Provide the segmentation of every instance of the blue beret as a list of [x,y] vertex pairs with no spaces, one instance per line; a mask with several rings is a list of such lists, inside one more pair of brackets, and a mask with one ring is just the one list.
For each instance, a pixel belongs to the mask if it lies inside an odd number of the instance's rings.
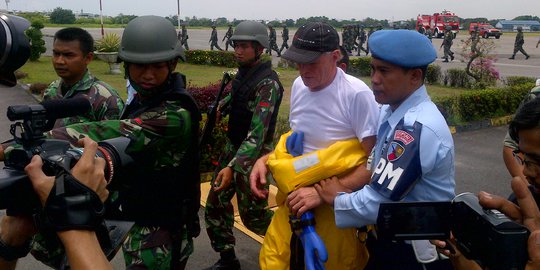
[[426,66],[433,62],[438,57],[432,44],[427,37],[413,30],[380,30],[375,32],[369,37],[368,42],[369,49],[373,57],[380,59],[398,66],[409,68]]

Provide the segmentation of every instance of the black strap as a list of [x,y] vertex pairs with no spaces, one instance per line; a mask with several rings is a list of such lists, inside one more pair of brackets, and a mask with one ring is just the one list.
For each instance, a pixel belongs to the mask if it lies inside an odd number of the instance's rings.
[[98,195],[92,190],[80,182],[67,172],[63,172],[56,176],[55,182],[43,209],[37,219],[38,227],[45,228],[49,228],[55,231],[78,230],[90,230],[94,231],[102,225],[105,208]]
[[290,257],[290,270],[304,270],[305,268],[304,255],[304,249],[301,241],[297,234],[293,232],[291,236],[290,245],[291,254]]
[[304,253],[304,248],[299,235],[304,227],[309,226],[315,226],[315,219],[311,219],[303,220],[291,214],[289,218],[289,223],[291,226],[292,233],[290,241],[290,270],[305,270]]

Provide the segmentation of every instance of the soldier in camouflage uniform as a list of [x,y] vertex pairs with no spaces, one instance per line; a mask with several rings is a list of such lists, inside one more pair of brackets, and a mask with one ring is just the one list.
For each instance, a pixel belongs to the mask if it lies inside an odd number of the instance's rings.
[[514,46],[514,50],[512,56],[508,59],[515,59],[515,56],[518,51],[524,54],[526,58],[524,59],[528,60],[530,56],[527,54],[523,48],[524,40],[524,38],[521,25],[516,28],[518,32],[516,36]]
[[98,79],[91,74],[87,67],[93,58],[93,50],[94,44],[92,36],[86,31],[80,28],[72,27],[62,29],[56,32],[53,43],[53,52],[52,63],[55,70],[60,79],[51,83],[45,91],[43,96],[43,100],[67,99],[78,97],[83,97],[89,100],[93,109],[84,115],[61,119],[58,119],[55,123],[55,128],[74,123],[112,119],[118,119],[123,108],[124,104],[122,100],[115,89],[106,83]]
[[226,40],[225,45],[226,51],[228,51],[228,48],[230,44],[231,48],[235,47],[234,46],[232,40],[230,38],[232,37],[233,33],[233,31],[232,24],[229,24],[228,27],[228,29],[222,40],[222,43],[225,39]]
[[[373,27],[370,27],[370,28],[367,34],[367,39],[369,40],[369,38],[375,31]],[[366,48],[369,53],[369,42],[366,44]]]
[[449,62],[448,58],[449,56],[452,62],[454,59],[454,54],[451,50],[451,47],[453,43],[454,35],[451,30],[451,26],[447,26],[445,30],[444,39],[440,47],[444,47],[444,56],[441,58],[445,59],[441,62]]
[[367,56],[369,52],[366,48],[363,47],[363,44],[366,42],[367,38],[364,28],[363,24],[360,28],[358,38],[358,47],[357,56],[360,56],[362,50],[363,51],[364,51],[366,55]]
[[351,37],[350,36],[349,25],[344,25],[343,28],[341,37],[342,39],[342,46],[346,51],[349,55],[351,52],[350,41]]
[[219,111],[223,113],[229,113],[229,121],[227,135],[228,140],[215,172],[212,183],[213,187],[208,195],[205,211],[206,228],[214,250],[220,253],[221,259],[210,269],[240,269],[240,264],[234,252],[235,239],[232,232],[234,216],[231,200],[236,193],[240,215],[245,226],[257,234],[264,235],[272,217],[272,211],[266,209],[267,204],[266,200],[257,198],[251,193],[249,183],[249,175],[253,165],[259,157],[271,151],[274,131],[279,108],[283,93],[283,88],[276,73],[272,70],[270,61],[261,62],[261,55],[269,45],[266,27],[261,23],[253,21],[244,21],[237,26],[231,39],[235,42],[235,54],[239,67],[238,73],[233,81],[231,94],[224,98],[220,103]]
[[198,130],[200,114],[193,99],[184,89],[185,79],[183,75],[174,72],[179,58],[185,59],[184,54],[173,25],[164,18],[156,16],[141,16],[131,21],[125,28],[118,57],[123,60],[128,78],[138,94],[122,113],[121,120],[107,120],[98,122],[74,124],[50,131],[49,136],[74,142],[78,138],[86,135],[96,141],[126,136],[130,141],[125,153],[131,156],[134,161],[132,165],[115,169],[114,177],[108,188],[117,192],[118,197],[111,201],[107,207],[107,217],[114,219],[134,220],[135,224],[123,246],[126,269],[184,269],[189,256],[193,251],[193,238],[199,234],[198,210],[200,201],[200,179],[198,167]]
[[472,32],[471,33],[470,40],[471,38],[471,53],[473,54],[477,54],[479,53],[478,48],[478,44],[480,40],[480,37],[478,31],[478,26],[475,26]]
[[212,28],[211,36],[209,41],[210,45],[210,49],[213,50],[214,50],[214,47],[221,51],[223,50],[218,44],[218,38],[217,33],[216,26],[215,24],[211,26]]
[[282,37],[283,42],[281,47],[279,51],[280,55],[285,47],[287,50],[289,47],[288,42],[289,36],[289,32],[288,28],[286,24],[283,24]]
[[188,40],[189,36],[188,37],[186,26],[184,22],[181,26],[181,30],[178,35],[179,35],[179,39],[182,47],[183,46],[186,49],[184,50],[189,50]]
[[279,57],[281,56],[281,52],[278,47],[276,42],[277,38],[275,28],[274,30],[273,25],[269,24],[268,23],[269,33],[269,47],[267,47],[266,53],[269,53],[267,54],[272,55],[272,50],[276,51],[277,52],[277,56]]

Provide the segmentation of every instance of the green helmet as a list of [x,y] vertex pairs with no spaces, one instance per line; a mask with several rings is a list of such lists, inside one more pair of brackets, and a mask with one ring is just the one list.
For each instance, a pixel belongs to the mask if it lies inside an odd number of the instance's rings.
[[130,21],[124,30],[122,38],[121,45],[118,56],[122,60],[126,62],[142,64],[158,63],[172,60],[178,57],[185,61],[185,57],[184,52],[177,37],[176,31],[172,23],[164,18],[157,16],[141,16]]
[[268,31],[265,25],[259,22],[253,21],[244,21],[237,25],[231,38],[231,40],[236,41],[236,40],[241,41],[256,41],[264,47],[267,48],[269,47]]

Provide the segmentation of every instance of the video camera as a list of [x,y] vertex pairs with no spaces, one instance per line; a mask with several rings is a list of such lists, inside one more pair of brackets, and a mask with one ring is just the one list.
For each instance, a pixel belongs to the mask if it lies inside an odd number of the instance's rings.
[[[17,105],[8,107],[7,116],[10,121],[22,120],[11,125],[10,132],[13,136],[12,142],[17,145],[6,157],[4,163],[5,167],[0,172],[0,209],[7,209],[8,214],[31,214],[36,207],[40,206],[38,199],[23,169],[31,162],[32,155],[40,155],[43,161],[43,170],[46,175],[53,176],[64,171],[69,172],[78,160],[82,154],[82,149],[71,147],[69,142],[55,139],[46,139],[44,133],[52,128],[56,119],[78,115],[88,112],[91,108],[90,102],[82,97],[62,100],[53,100],[31,105]],[[98,142],[97,156],[106,159],[105,178],[113,180],[114,169],[122,167],[131,163],[133,159],[124,152],[130,141],[127,137],[120,137]]]
[[449,239],[451,231],[455,239],[459,250],[469,259],[478,261],[481,265],[497,270],[524,269],[528,259],[527,244],[529,233],[528,229],[522,225],[514,222],[498,210],[490,209],[484,209],[479,203],[477,196],[471,193],[462,193],[454,198],[451,202],[400,202],[384,203],[380,205],[377,223],[377,233],[378,239],[383,241],[392,240],[422,240],[435,239],[444,240]]

